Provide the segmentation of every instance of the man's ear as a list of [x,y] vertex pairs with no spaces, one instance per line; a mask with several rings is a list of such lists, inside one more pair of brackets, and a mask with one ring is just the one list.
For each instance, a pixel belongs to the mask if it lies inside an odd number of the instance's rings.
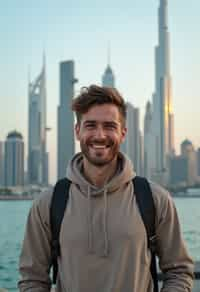
[[75,132],[76,138],[79,142],[80,138],[80,124],[78,123],[76,123],[75,128]]
[[122,132],[121,143],[123,143],[125,141],[127,132],[127,128],[125,127],[122,128]]

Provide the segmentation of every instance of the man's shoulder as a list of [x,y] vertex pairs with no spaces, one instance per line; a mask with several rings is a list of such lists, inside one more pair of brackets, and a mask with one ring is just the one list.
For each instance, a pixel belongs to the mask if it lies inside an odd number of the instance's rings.
[[35,198],[33,202],[32,207],[33,210],[37,210],[42,214],[49,214],[53,192],[53,190],[52,189],[48,189],[40,194],[37,198]]
[[168,205],[172,203],[173,199],[171,195],[168,190],[158,184],[154,182],[150,181],[150,185],[152,193],[152,195],[156,211],[157,215],[161,214],[163,210],[165,210],[168,206]]
[[154,182],[150,181],[149,182],[152,192],[153,196],[154,199],[158,198],[157,197],[163,200],[168,200],[171,196],[168,190],[160,185]]

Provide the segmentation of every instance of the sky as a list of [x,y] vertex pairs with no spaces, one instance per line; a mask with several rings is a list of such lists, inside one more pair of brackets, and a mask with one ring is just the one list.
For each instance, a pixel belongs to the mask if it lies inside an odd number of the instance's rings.
[[[28,71],[32,80],[41,72],[43,54],[45,50],[46,60],[47,84],[47,123],[52,129],[48,134],[48,150],[50,154],[50,182],[54,183],[56,179],[56,162],[57,108],[59,101],[59,62],[73,59],[75,63],[75,77],[79,80],[75,88],[76,95],[82,86],[93,84],[101,84],[101,79],[107,64],[108,56],[108,44],[110,44],[111,58],[110,63],[116,78],[116,86],[127,101],[140,108],[141,130],[143,126],[143,119],[146,102],[152,99],[152,93],[154,92],[155,48],[158,42],[158,12],[159,0],[126,0],[122,1],[110,0],[81,0],[72,1],[60,0],[56,1],[50,0],[28,0],[10,0],[4,1],[0,0],[1,7],[0,16],[0,141],[5,141],[7,133],[15,129],[23,134],[27,154],[28,99]],[[179,153],[180,143],[186,138],[190,139],[196,148],[200,147],[200,91],[199,87],[200,71],[200,0],[169,0],[168,5],[172,86],[172,96],[175,119],[175,140],[176,152]]]

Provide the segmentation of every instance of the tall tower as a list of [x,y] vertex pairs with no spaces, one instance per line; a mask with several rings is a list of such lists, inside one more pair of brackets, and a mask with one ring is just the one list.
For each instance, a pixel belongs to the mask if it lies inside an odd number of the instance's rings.
[[108,47],[108,59],[107,66],[104,73],[102,77],[102,86],[114,88],[115,86],[115,77],[110,65],[110,51]]
[[126,138],[125,142],[121,145],[121,151],[128,155],[133,164],[137,174],[140,175],[142,174],[142,167],[141,150],[142,148],[140,128],[139,121],[139,109],[134,107],[131,103],[128,102],[127,105],[127,122],[126,120],[127,125],[127,129],[128,129]]
[[58,132],[57,143],[57,174],[58,180],[66,176],[66,170],[67,164],[74,154],[75,150],[74,131],[74,118],[73,113],[71,109],[71,105],[74,94],[74,85],[77,81],[74,76],[74,61],[70,60],[71,61],[65,61],[60,63],[60,74],[59,78],[60,82],[59,91],[60,99],[58,109],[58,129],[57,134]]
[[5,143],[5,186],[19,186],[24,184],[24,145],[23,138],[21,134],[15,131],[8,133]]
[[150,102],[148,101],[146,105],[146,110],[144,120],[144,176],[148,178],[149,179],[151,179],[152,173],[155,172],[155,161],[156,157],[154,136],[152,132],[152,124],[153,120],[152,111],[152,106]]
[[174,118],[172,106],[172,91],[170,69],[170,63],[169,40],[168,21],[167,0],[160,0],[160,5],[158,11],[159,25],[158,38],[159,40],[158,45],[155,50],[155,92],[153,95],[153,129],[155,137],[156,161],[156,171],[159,173],[165,173],[168,167],[167,163],[167,159],[174,151]]
[[30,184],[37,184],[48,185],[48,154],[46,150],[46,133],[47,129],[46,120],[46,79],[45,60],[45,56],[43,59],[43,66],[41,72],[33,82],[29,82],[28,94],[29,98],[29,116],[28,139],[28,179]]

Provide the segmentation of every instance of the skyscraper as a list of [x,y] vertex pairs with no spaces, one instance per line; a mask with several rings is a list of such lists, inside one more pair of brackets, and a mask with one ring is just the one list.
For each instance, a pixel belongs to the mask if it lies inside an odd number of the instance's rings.
[[108,64],[103,75],[102,80],[102,85],[107,87],[111,87],[114,88],[115,86],[115,78],[112,70],[110,65]]
[[141,151],[142,147],[141,142],[141,136],[139,124],[139,109],[134,107],[131,103],[127,102],[127,128],[128,130],[125,142],[122,144],[121,149],[124,153],[126,153],[131,160],[138,175],[141,175],[142,169],[142,159]]
[[156,160],[155,145],[154,136],[152,132],[152,125],[153,119],[152,110],[152,106],[150,102],[148,101],[146,105],[146,110],[144,120],[144,176],[148,178],[149,179],[151,179],[153,172],[155,172],[155,158]]
[[102,86],[114,88],[115,86],[115,77],[110,64],[110,52],[108,48],[108,61],[107,66],[104,73],[102,77]]
[[198,174],[197,169],[197,154],[192,143],[192,142],[187,139],[181,143],[181,155],[186,158],[187,158],[188,164],[188,182],[187,180],[188,185],[194,185],[197,181]]
[[3,151],[4,146],[3,142],[0,141],[0,186],[3,185],[4,185],[4,149]]
[[46,78],[45,61],[45,57],[43,61],[43,66],[40,74],[36,78],[33,82],[29,82],[28,94],[29,102],[29,107],[28,111],[29,115],[28,118],[29,122],[28,133],[28,180],[30,184],[37,184],[48,185],[48,154],[46,150],[46,133],[47,129],[46,118]]
[[13,131],[8,134],[5,143],[5,186],[20,186],[24,184],[24,144],[22,135],[18,132],[17,131]]
[[60,74],[59,78],[60,82],[59,88],[60,92],[59,91],[60,99],[58,109],[58,129],[57,134],[58,132],[57,143],[57,172],[58,180],[66,176],[66,170],[67,164],[74,154],[75,150],[74,131],[74,118],[73,113],[71,110],[71,103],[74,96],[74,85],[77,81],[74,76],[74,61],[70,60],[66,61],[60,63]]
[[170,63],[169,40],[168,22],[167,7],[167,0],[160,0],[160,5],[158,11],[159,20],[158,45],[155,50],[155,92],[153,95],[153,131],[155,136],[156,158],[156,171],[159,173],[165,173],[168,167],[167,163],[167,159],[174,151],[174,119],[172,105],[172,88],[171,84]]

